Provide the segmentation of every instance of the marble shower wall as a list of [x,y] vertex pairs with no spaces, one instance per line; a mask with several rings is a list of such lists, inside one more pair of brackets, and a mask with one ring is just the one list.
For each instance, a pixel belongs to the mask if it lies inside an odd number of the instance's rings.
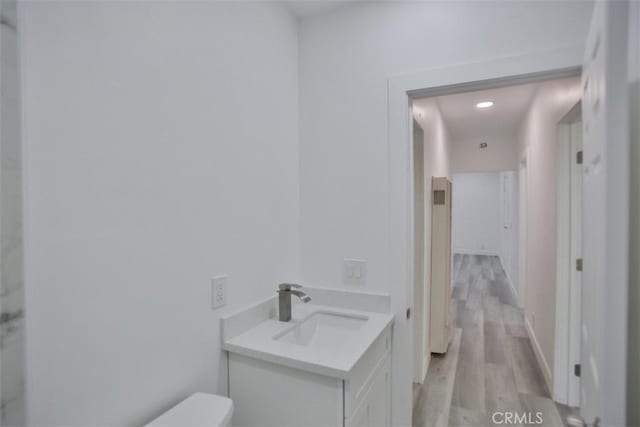
[[22,172],[20,118],[20,89],[16,2],[1,0],[0,5],[1,24],[0,29],[0,423],[3,427],[24,425],[25,410],[24,375],[24,298],[22,200]]

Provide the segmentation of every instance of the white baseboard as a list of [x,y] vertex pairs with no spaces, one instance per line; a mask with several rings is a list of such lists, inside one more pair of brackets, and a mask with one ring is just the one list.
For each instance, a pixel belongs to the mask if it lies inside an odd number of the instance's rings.
[[552,393],[554,389],[553,386],[553,380],[551,371],[548,363],[547,362],[531,325],[525,314],[525,324],[528,336],[532,344],[537,361],[543,373],[544,379],[550,393]]
[[498,252],[482,250],[468,249],[456,248],[452,250],[453,254],[472,255],[478,255],[495,256],[499,256]]

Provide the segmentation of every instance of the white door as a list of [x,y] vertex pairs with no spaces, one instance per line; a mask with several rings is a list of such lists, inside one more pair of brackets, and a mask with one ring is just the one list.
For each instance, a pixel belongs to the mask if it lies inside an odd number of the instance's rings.
[[513,219],[512,215],[513,193],[513,182],[514,174],[512,171],[500,172],[500,183],[501,187],[500,192],[501,196],[501,223],[502,229],[501,256],[504,270],[511,278],[513,273],[511,269],[512,263],[511,259],[513,251],[512,243],[513,239],[512,235],[513,231]]
[[583,143],[584,147],[583,206],[583,244],[582,305],[581,416],[587,425],[626,426],[626,357],[628,274],[628,171],[629,136],[628,132],[627,63],[627,2],[596,2],[587,41],[583,69]]

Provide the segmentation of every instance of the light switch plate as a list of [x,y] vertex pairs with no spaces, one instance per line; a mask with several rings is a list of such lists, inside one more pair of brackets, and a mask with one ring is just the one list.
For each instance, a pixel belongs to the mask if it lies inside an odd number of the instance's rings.
[[359,259],[345,258],[343,262],[343,283],[346,284],[357,285],[362,286],[366,284],[367,268],[367,261],[363,259]]
[[228,275],[220,275],[222,276],[217,276],[212,279],[212,309],[216,309],[225,306],[227,302],[227,289]]

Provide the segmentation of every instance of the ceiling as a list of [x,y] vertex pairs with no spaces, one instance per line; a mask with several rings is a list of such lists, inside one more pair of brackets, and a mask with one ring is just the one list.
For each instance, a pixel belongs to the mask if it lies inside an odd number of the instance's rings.
[[362,1],[360,0],[285,0],[284,2],[294,15],[295,15],[299,18],[303,18],[324,13],[356,1]]
[[[527,84],[441,96],[437,97],[437,103],[453,141],[468,140],[480,140],[492,137],[512,137],[523,119],[532,98],[539,83]],[[419,113],[422,108],[428,108],[429,98],[414,100],[414,110]],[[476,108],[477,102],[488,100],[495,102],[491,108],[483,109]]]

